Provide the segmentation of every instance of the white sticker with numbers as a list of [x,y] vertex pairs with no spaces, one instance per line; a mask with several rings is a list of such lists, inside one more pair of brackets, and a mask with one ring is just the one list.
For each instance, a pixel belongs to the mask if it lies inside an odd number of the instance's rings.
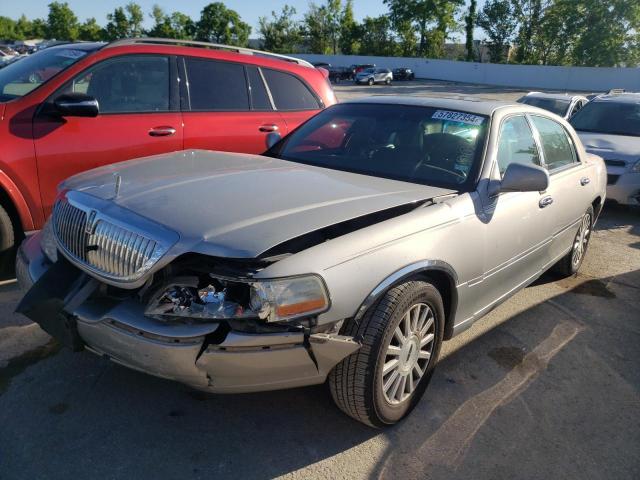
[[483,117],[471,114],[460,112],[451,111],[443,110],[437,110],[432,116],[433,119],[446,120],[458,122],[467,124],[472,125],[481,125],[484,121]]

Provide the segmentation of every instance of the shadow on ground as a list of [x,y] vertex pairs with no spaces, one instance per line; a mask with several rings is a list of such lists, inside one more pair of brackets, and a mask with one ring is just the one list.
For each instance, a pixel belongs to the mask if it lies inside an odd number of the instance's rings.
[[[386,431],[373,430],[347,418],[335,408],[323,386],[295,390],[236,396],[210,396],[126,369],[89,354],[62,352],[23,371],[0,398],[0,478],[35,478],[99,478],[270,478],[307,468],[299,477],[346,478],[638,478],[640,460],[628,452],[640,443],[639,362],[638,337],[640,312],[637,301],[638,287],[626,286],[627,281],[609,282],[610,298],[575,292],[588,278],[576,277],[567,292],[531,305],[481,336],[448,353],[437,369],[428,392],[409,419]],[[605,315],[609,308],[619,313],[614,317]]]

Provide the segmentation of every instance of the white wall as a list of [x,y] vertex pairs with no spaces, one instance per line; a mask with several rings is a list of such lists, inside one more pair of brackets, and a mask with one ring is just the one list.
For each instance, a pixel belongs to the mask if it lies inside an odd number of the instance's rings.
[[391,57],[296,54],[295,56],[311,62],[326,62],[336,66],[348,66],[352,64],[371,63],[389,68],[404,67],[412,68],[418,78],[422,78],[525,88],[541,88],[559,90],[595,92],[604,91],[614,88],[621,88],[631,91],[640,91],[640,68],[611,68],[514,65],[481,63],[415,58]]

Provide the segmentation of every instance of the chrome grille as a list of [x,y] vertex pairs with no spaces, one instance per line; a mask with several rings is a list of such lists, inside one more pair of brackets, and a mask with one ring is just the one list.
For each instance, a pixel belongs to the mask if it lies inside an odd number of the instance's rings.
[[93,225],[93,215],[64,201],[58,201],[54,208],[53,219],[56,235],[61,247],[76,260],[88,266],[98,273],[113,278],[127,280],[140,276],[158,257],[161,252],[156,241],[123,228],[103,219],[98,219]]

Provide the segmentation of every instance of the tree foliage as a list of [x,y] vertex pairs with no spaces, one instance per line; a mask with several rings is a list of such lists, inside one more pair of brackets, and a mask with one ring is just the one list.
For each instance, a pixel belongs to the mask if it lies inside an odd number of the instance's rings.
[[66,2],[53,2],[48,5],[49,9],[47,24],[48,25],[47,32],[48,37],[58,40],[64,40],[73,41],[77,39],[79,27],[78,20],[76,16]]
[[251,29],[247,23],[243,22],[237,12],[228,8],[222,2],[216,2],[205,6],[201,13],[201,17],[196,26],[196,38],[199,40],[241,46],[246,46]]
[[259,32],[263,42],[263,49],[277,53],[289,53],[294,52],[296,48],[299,48],[302,38],[300,23],[294,19],[296,13],[296,9],[288,5],[284,5],[279,15],[274,11],[271,12],[273,18],[259,17]]
[[497,63],[503,62],[507,59],[508,49],[517,27],[517,22],[513,12],[513,8],[509,0],[488,0],[485,4],[481,12],[478,17],[477,23],[485,32],[490,40],[489,47],[489,54],[492,62]]
[[363,20],[361,41],[360,54],[364,55],[391,56],[395,54],[396,46],[391,31],[391,20],[387,15],[382,15],[374,18],[368,16]]
[[469,61],[475,61],[474,44],[474,29],[476,24],[477,18],[477,14],[476,10],[477,4],[476,0],[470,0],[469,10],[465,18],[465,38],[466,60]]

